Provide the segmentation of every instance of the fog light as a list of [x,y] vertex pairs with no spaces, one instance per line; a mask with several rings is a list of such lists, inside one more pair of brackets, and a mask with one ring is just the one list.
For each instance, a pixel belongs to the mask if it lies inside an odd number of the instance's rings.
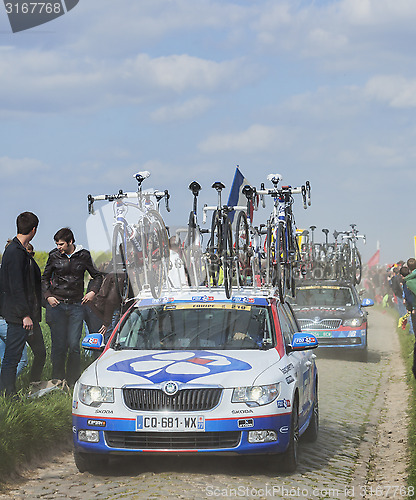
[[249,431],[248,436],[248,442],[251,443],[271,442],[277,440],[277,434],[275,431],[267,430],[261,430],[257,431]]
[[99,432],[95,430],[80,430],[78,433],[78,439],[81,441],[96,443],[99,442]]

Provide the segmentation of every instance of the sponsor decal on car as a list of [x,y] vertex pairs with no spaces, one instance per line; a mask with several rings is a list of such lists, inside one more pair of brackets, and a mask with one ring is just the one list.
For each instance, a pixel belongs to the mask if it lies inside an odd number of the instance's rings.
[[205,302],[210,301],[214,301],[214,297],[212,296],[205,295],[201,296],[194,296],[192,297],[192,301],[200,301]]
[[105,427],[106,426],[106,422],[102,420],[89,419],[87,420],[87,424],[88,426],[92,426]]
[[154,383],[160,383],[169,380],[174,380],[178,382],[186,383],[201,377],[232,371],[244,371],[252,369],[252,366],[246,362],[232,357],[207,351],[171,351],[169,352],[159,352],[136,357],[117,362],[107,368],[108,371],[118,372],[122,372],[142,377]]
[[249,409],[243,409],[241,410],[232,410],[231,414],[250,414],[254,413],[253,410]]
[[294,368],[293,364],[291,363],[290,363],[283,368],[280,368],[280,371],[284,374],[286,374]]
[[114,413],[113,410],[103,409],[96,409],[95,412],[97,414],[112,414]]
[[239,420],[238,421],[238,427],[241,428],[250,428],[254,427],[254,419],[241,419]]
[[290,384],[294,382],[294,378],[290,375],[287,378],[286,376],[286,381],[289,385]]

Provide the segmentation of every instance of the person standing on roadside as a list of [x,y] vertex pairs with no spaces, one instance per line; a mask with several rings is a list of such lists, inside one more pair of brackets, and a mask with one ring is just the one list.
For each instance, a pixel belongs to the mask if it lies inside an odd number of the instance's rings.
[[[80,345],[84,316],[83,304],[89,303],[99,291],[103,277],[93,263],[90,252],[79,245],[75,245],[75,238],[70,228],[62,228],[53,236],[57,247],[50,252],[42,278],[43,293],[46,300],[46,320],[51,329],[52,351],[52,379],[66,379],[70,386],[74,385],[80,374]],[[90,283],[89,292],[84,295],[84,278],[86,270],[92,278]]]
[[41,272],[33,257],[27,250],[28,245],[35,235],[39,222],[38,217],[31,212],[23,212],[17,218],[17,235],[5,249],[0,270],[0,311],[7,324],[7,333],[5,351],[1,367],[0,382],[0,393],[11,395],[16,393],[16,372],[26,341],[33,351],[34,358],[30,378],[32,382],[40,379],[46,356],[46,352],[41,329],[39,324],[41,317]]

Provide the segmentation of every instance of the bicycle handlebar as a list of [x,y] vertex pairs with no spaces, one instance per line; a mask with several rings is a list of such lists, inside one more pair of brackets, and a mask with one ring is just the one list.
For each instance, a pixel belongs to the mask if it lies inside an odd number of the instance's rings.
[[[118,193],[114,194],[88,195],[88,210],[89,214],[94,214],[94,210],[93,205],[95,201],[107,201],[111,202],[122,199],[128,198],[132,199],[134,198],[138,199],[138,192],[124,192],[120,189]],[[162,191],[156,191],[156,189],[153,193],[149,193],[150,195],[155,196],[158,204],[162,198],[165,198],[166,210],[170,213],[169,201],[170,195],[168,190]]]
[[255,192],[259,195],[262,202],[263,208],[265,208],[265,201],[264,199],[265,195],[269,195],[275,197],[273,198],[281,197],[285,195],[302,194],[303,208],[305,209],[311,205],[311,195],[310,197],[311,189],[310,182],[306,180],[305,184],[299,187],[283,186],[278,190],[276,182],[274,189],[265,189],[264,183],[261,184],[261,189]]

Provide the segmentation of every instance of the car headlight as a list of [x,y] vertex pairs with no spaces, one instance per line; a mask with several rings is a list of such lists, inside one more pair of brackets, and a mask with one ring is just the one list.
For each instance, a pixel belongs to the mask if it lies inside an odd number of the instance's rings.
[[343,326],[356,327],[361,326],[364,320],[364,318],[360,317],[362,318],[356,318],[348,319],[343,321]]
[[88,385],[80,384],[79,391],[79,400],[84,404],[90,406],[98,406],[104,403],[114,403],[114,389],[108,387],[92,386]]
[[275,384],[260,386],[242,387],[238,387],[234,388],[232,398],[232,403],[245,403],[249,405],[263,405],[268,404],[275,400],[279,396],[280,390],[280,383]]

